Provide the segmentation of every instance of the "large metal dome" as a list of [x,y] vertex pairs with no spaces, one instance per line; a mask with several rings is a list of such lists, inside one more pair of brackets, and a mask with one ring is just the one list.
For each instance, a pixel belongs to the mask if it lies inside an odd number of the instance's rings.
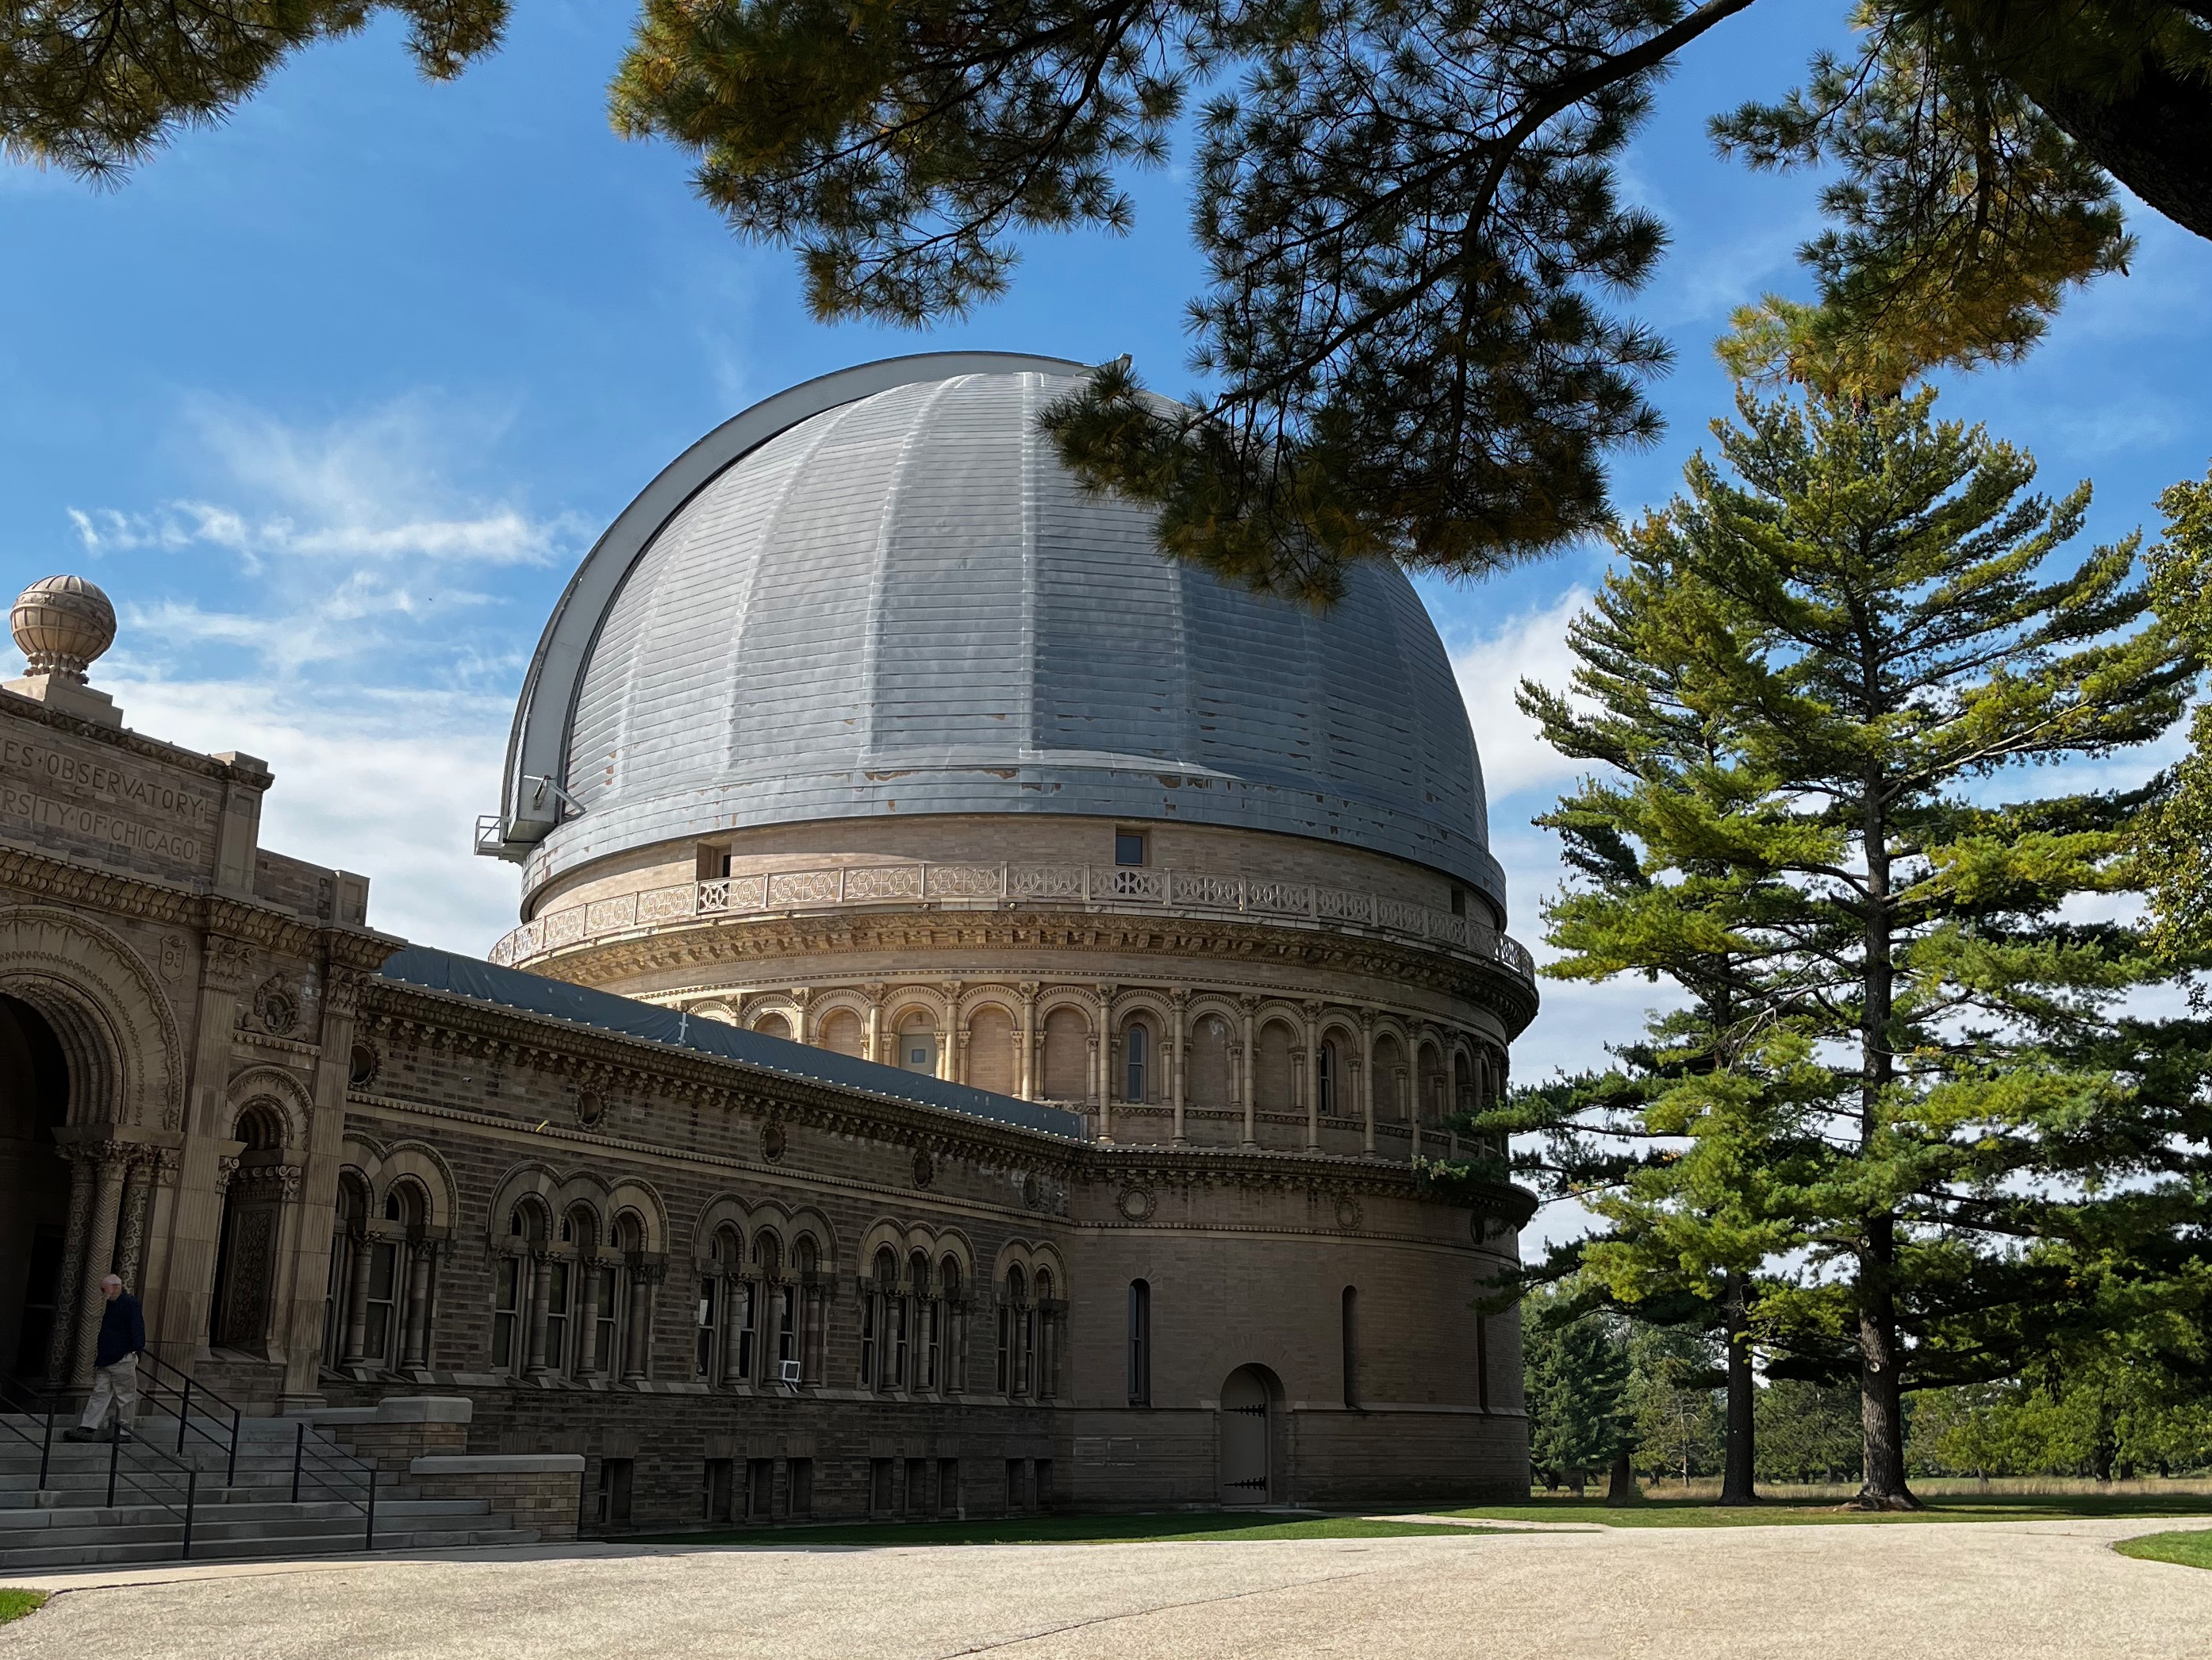
[[1342,603],[1325,615],[1236,589],[1158,555],[1144,509],[1082,492],[1037,431],[1037,414],[1084,370],[1058,361],[962,353],[872,365],[781,395],[699,446],[625,514],[577,576],[539,651],[518,718],[500,838],[531,860],[532,886],[585,862],[645,845],[741,827],[890,815],[1040,812],[1216,824],[1318,838],[1405,858],[1451,873],[1504,903],[1503,878],[1486,848],[1486,806],[1474,743],[1446,654],[1418,595],[1396,569],[1361,567]]

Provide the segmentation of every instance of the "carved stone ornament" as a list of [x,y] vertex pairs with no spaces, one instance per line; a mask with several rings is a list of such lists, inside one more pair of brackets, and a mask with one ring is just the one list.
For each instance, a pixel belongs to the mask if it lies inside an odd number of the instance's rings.
[[275,1037],[289,1037],[299,1024],[300,1006],[296,994],[277,976],[271,976],[257,989],[252,999],[252,1013],[263,1030]]
[[1148,1220],[1154,1212],[1157,1201],[1154,1194],[1146,1188],[1133,1185],[1123,1189],[1117,1199],[1117,1207],[1122,1216],[1129,1221],[1140,1223]]
[[780,1121],[771,1120],[763,1125],[760,1134],[761,1157],[771,1163],[781,1161],[788,1147],[787,1132]]
[[164,935],[161,940],[159,959],[160,972],[164,979],[172,982],[178,981],[184,972],[186,942],[181,933],[171,933]]
[[1043,1184],[1033,1171],[1024,1176],[1021,1190],[1023,1201],[1026,1207],[1034,1210],[1042,1208],[1043,1202]]
[[917,1149],[913,1157],[912,1166],[914,1183],[917,1189],[928,1189],[933,1182],[935,1171],[933,1158],[927,1149]]
[[1334,1213],[1336,1224],[1341,1229],[1356,1230],[1362,1222],[1362,1208],[1356,1196],[1346,1195],[1339,1197],[1334,1203]]
[[215,935],[207,940],[207,970],[210,981],[220,988],[237,992],[250,985],[256,965],[255,949],[246,941]]

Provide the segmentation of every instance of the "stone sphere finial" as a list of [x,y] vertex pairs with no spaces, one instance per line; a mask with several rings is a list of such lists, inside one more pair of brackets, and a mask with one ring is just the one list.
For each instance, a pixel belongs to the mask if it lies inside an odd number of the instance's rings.
[[47,577],[32,584],[16,599],[10,615],[13,637],[27,660],[29,672],[77,684],[85,683],[88,666],[112,646],[118,628],[113,607],[101,588],[78,576],[64,575]]

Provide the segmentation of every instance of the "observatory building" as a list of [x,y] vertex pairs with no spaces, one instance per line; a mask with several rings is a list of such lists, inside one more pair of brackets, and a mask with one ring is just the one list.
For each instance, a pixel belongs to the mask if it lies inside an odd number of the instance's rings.
[[700,441],[617,517],[568,585],[530,666],[483,852],[520,866],[520,924],[480,959],[410,946],[368,927],[368,880],[259,848],[260,762],[189,752],[132,733],[85,674],[115,629],[105,597],[73,577],[27,591],[13,618],[31,673],[0,694],[0,1372],[67,1384],[88,1371],[102,1273],[141,1292],[155,1356],[251,1414],[296,1416],[404,1481],[471,1475],[550,1535],[793,1519],[1504,1496],[1526,1491],[1516,1320],[1474,1306],[1516,1250],[1532,1201],[1515,1188],[1431,1183],[1423,1164],[1473,1154],[1454,1122],[1504,1087],[1508,1048],[1537,1005],[1529,958],[1510,937],[1474,740],[1442,642],[1402,575],[1367,565],[1326,614],[1252,594],[1159,556],[1145,510],[1079,488],[1039,434],[1038,414],[1086,371],[1060,360],[963,352],[867,364],[772,397]]

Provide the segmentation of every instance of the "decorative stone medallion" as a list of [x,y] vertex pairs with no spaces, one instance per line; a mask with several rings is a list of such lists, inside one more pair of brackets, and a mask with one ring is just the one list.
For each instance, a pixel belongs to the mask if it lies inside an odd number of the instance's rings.
[[266,1033],[281,1037],[289,1036],[299,1023],[299,1002],[294,993],[278,977],[272,977],[262,983],[254,994],[252,1004],[254,1016]]
[[787,1136],[783,1126],[779,1121],[770,1120],[763,1125],[760,1134],[760,1146],[763,1158],[769,1162],[778,1162],[783,1158],[787,1147]]
[[934,1164],[931,1154],[927,1150],[919,1149],[914,1153],[912,1165],[914,1183],[919,1189],[927,1189],[932,1185],[934,1177]]
[[1152,1191],[1143,1187],[1133,1185],[1123,1189],[1117,1199],[1117,1207],[1125,1219],[1133,1222],[1144,1222],[1152,1215],[1156,1207],[1156,1199]]
[[1354,1230],[1359,1227],[1362,1219],[1362,1211],[1358,1200],[1354,1196],[1347,1195],[1338,1197],[1334,1207],[1336,1224],[1341,1229]]
[[1044,1201],[1043,1185],[1035,1172],[1024,1174],[1022,1183],[1022,1196],[1024,1206],[1032,1210],[1042,1209]]
[[173,982],[180,978],[184,970],[186,942],[181,934],[172,933],[162,937],[160,951],[160,970],[164,978]]

